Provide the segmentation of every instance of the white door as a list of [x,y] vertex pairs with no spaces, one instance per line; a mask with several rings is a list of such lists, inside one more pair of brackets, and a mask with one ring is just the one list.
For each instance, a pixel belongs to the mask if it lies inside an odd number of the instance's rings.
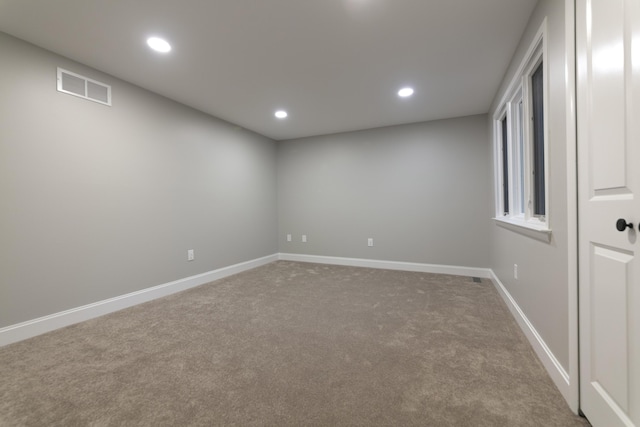
[[[576,0],[576,11],[579,220],[579,248],[580,374],[580,407],[594,427],[640,426],[640,206],[640,0]],[[616,226],[619,219],[624,219],[619,224],[623,231],[618,231]]]

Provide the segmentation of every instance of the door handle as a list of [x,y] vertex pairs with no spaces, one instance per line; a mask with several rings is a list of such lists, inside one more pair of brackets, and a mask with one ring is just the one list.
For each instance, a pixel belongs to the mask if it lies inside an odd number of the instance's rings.
[[631,229],[633,229],[633,223],[627,223],[625,219],[620,218],[620,219],[617,220],[616,225],[616,229],[621,232],[625,230],[627,227]]

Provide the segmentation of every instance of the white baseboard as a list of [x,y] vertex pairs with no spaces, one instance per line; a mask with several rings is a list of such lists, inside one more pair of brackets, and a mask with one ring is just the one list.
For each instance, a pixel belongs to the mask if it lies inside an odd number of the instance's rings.
[[491,269],[491,279],[498,292],[504,300],[515,319],[527,338],[549,375],[567,402],[571,402],[572,392],[569,375],[546,344],[524,313],[499,279]]
[[268,256],[244,262],[152,287],[67,310],[17,324],[6,327],[0,329],[0,347],[42,334],[60,328],[84,321],[152,300],[195,287],[270,263],[278,259],[278,254]]
[[491,278],[491,270],[486,268],[479,268],[456,266],[404,262],[376,260],[353,258],[336,257],[296,254],[284,253],[279,253],[279,259],[281,260],[305,262],[338,265],[407,271],[457,275],[463,276],[485,278]]

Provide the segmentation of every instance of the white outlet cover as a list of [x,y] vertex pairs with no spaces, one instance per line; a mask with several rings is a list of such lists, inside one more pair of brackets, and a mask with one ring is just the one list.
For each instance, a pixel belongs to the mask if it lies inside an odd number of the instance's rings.
[[287,234],[286,238],[287,240],[287,242],[291,242],[292,240],[292,236],[291,234]]
[[302,235],[302,242],[307,242],[307,237],[306,235]]

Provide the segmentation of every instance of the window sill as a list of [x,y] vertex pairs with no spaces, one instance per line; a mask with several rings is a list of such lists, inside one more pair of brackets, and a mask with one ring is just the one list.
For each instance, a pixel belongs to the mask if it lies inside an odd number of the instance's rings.
[[551,239],[552,230],[543,224],[535,224],[512,218],[494,218],[495,224],[518,233],[541,241],[546,243],[550,243]]

